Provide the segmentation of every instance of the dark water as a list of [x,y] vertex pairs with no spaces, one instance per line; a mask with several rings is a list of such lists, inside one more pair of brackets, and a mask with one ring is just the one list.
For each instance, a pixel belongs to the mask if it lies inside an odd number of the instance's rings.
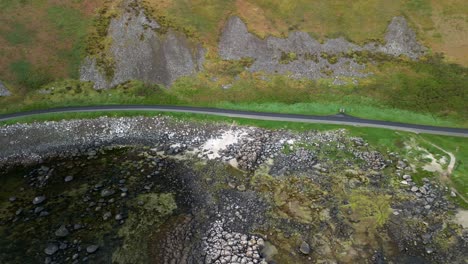
[[[177,171],[175,164],[160,157],[143,156],[141,151],[129,149],[112,149],[95,155],[79,157],[66,160],[62,159],[52,159],[30,167],[19,167],[0,173],[0,263],[44,263],[44,261],[71,262],[75,259],[81,261],[97,263],[111,263],[113,257],[126,258],[127,252],[121,251],[116,255],[115,250],[123,246],[141,248],[130,253],[148,257],[149,251],[145,245],[159,225],[164,224],[168,218],[186,213],[189,208],[189,202],[186,198],[183,185],[175,175]],[[47,255],[44,251],[49,244],[59,246],[58,250],[53,255]],[[59,237],[55,233],[63,224],[69,232],[65,237]],[[152,228],[139,224],[138,218],[148,217]],[[45,196],[45,201],[35,206],[32,201],[37,196]],[[91,245],[98,245],[99,249],[93,253],[88,253],[86,249]],[[65,182],[71,176],[73,180]],[[140,245],[133,245],[134,241]]]

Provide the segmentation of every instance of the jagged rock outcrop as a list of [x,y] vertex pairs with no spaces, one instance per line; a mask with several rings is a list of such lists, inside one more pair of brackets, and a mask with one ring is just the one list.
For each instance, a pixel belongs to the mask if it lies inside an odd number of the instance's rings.
[[10,96],[11,94],[11,93],[1,81],[0,82],[0,97],[5,96]]
[[414,31],[409,27],[407,22],[404,17],[394,17],[388,27],[387,32],[385,37],[386,45],[381,47],[380,51],[394,56],[405,55],[413,59],[416,59],[423,55],[425,48],[417,42],[416,35]]
[[[425,49],[417,43],[415,33],[411,30],[403,17],[395,17],[389,26],[385,38],[387,42],[384,46],[374,43],[369,43],[364,46],[359,46],[348,41],[343,38],[330,39],[322,44],[304,32],[293,32],[286,38],[268,37],[263,40],[248,32],[246,25],[239,17],[233,16],[227,22],[223,31],[219,45],[219,54],[223,59],[234,60],[249,57],[255,60],[249,69],[251,72],[262,71],[269,73],[290,74],[290,77],[314,79],[328,77],[364,77],[369,74],[364,72],[365,66],[356,62],[351,58],[337,55],[332,61],[328,56],[355,51],[361,51],[382,52],[390,55],[397,56],[402,54],[414,59],[418,58]],[[325,53],[327,56],[320,56]]]
[[80,70],[80,79],[83,81],[91,81],[95,83],[94,87],[97,89],[104,89],[112,87],[129,80],[140,80],[149,83],[161,84],[169,86],[179,77],[191,75],[202,69],[202,64],[204,60],[204,49],[199,45],[188,40],[184,34],[170,30],[164,34],[160,34],[156,31],[160,29],[160,25],[155,21],[147,17],[142,9],[126,8],[124,13],[120,17],[112,19],[109,27],[108,34],[112,41],[111,47],[108,52],[107,56],[111,56],[115,63],[113,76],[106,76],[98,66],[95,58],[89,57],[85,59]]

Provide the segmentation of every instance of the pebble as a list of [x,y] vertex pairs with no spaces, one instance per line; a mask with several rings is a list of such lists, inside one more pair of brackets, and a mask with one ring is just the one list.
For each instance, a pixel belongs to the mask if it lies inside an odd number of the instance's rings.
[[55,232],[55,235],[58,237],[65,237],[69,235],[69,232],[65,225],[61,225]]
[[432,248],[428,247],[426,247],[426,253],[428,254],[432,254],[434,251]]
[[37,205],[45,201],[46,197],[44,196],[38,196],[34,198],[32,202],[34,205]]
[[69,182],[73,180],[73,176],[66,176],[64,180],[65,182]]
[[420,189],[418,187],[414,186],[411,188],[412,193],[413,192],[416,192]]
[[310,254],[310,247],[308,243],[304,241],[303,240],[300,246],[300,252],[306,255]]
[[123,216],[121,214],[117,214],[115,217],[115,220],[119,221],[123,219]]
[[105,189],[101,191],[101,197],[107,197],[112,195],[116,192],[114,190],[110,189]]
[[98,250],[99,246],[97,245],[91,245],[86,248],[87,253],[92,254]]
[[53,255],[57,252],[59,248],[57,244],[55,243],[50,243],[50,245],[49,243],[45,249],[44,248],[44,253],[48,255]]
[[112,215],[112,213],[111,212],[107,212],[103,214],[103,220],[105,220],[109,219]]
[[9,198],[10,203],[11,202],[15,202],[17,198],[14,196],[10,197]]

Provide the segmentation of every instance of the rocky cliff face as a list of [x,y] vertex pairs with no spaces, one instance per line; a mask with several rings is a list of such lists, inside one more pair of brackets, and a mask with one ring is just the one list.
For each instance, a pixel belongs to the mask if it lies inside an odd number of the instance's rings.
[[408,27],[406,20],[402,17],[395,17],[389,25],[385,38],[386,44],[369,43],[363,46],[359,46],[349,42],[343,38],[330,39],[322,44],[304,32],[293,32],[286,38],[269,37],[263,40],[248,32],[247,27],[241,19],[234,16],[229,19],[223,31],[219,45],[219,54],[223,59],[236,60],[247,57],[255,59],[254,63],[248,70],[253,71],[263,71],[269,73],[289,74],[293,77],[314,79],[333,76],[338,77],[364,77],[369,74],[364,72],[365,66],[356,62],[351,58],[344,56],[336,56],[333,61],[329,59],[329,55],[335,55],[349,52],[362,51],[379,52],[394,56],[405,55],[415,60],[424,53],[424,48],[418,44],[414,31]]
[[127,81],[135,79],[150,83],[161,84],[169,86],[179,77],[191,75],[202,69],[202,65],[204,58],[204,50],[200,45],[193,43],[186,38],[183,34],[170,30],[165,34],[158,34],[157,29],[161,28],[157,22],[147,17],[142,10],[126,8],[126,12],[119,17],[112,19],[109,27],[108,34],[112,40],[112,44],[108,53],[115,63],[113,76],[106,76],[98,66],[95,58],[89,57],[85,59],[80,70],[80,79],[83,81],[94,81],[96,89],[106,89]]
[[5,96],[10,96],[11,94],[11,93],[1,81],[0,82],[0,97]]

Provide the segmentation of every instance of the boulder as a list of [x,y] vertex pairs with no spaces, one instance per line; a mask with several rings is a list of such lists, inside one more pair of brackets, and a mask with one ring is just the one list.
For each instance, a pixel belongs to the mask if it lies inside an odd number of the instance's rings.
[[0,97],[5,96],[10,96],[11,94],[11,93],[1,81],[0,82]]

